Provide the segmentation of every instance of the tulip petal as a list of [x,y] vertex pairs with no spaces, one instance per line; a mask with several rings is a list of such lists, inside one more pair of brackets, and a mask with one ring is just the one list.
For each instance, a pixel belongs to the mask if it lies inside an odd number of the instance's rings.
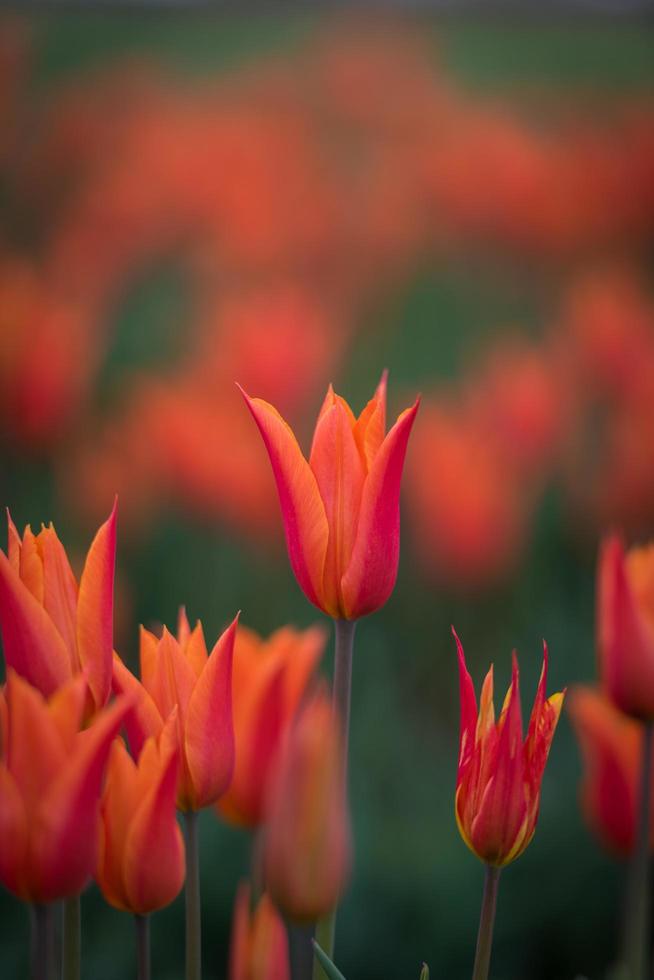
[[44,592],[43,569],[42,557],[40,553],[37,539],[28,525],[25,529],[20,554],[20,578],[39,604],[43,605]]
[[78,662],[76,636],[77,584],[64,549],[52,525],[39,533],[39,541],[43,562],[43,605],[62,637],[69,652],[72,670],[77,672],[80,666]]
[[459,668],[460,701],[461,707],[459,753],[459,779],[463,768],[467,766],[475,747],[475,735],[477,724],[477,705],[473,682],[467,669],[463,647],[453,626],[452,633],[455,639],[457,649]]
[[183,653],[175,637],[164,627],[163,633],[158,645],[156,662],[149,689],[151,695],[163,719],[167,718],[176,705],[179,710],[179,724],[184,725],[188,705],[197,680],[195,673]]
[[14,671],[9,669],[7,685],[7,700],[9,724],[7,754],[6,758],[8,767],[21,793],[28,814],[31,819],[35,808],[42,799],[52,781],[57,775],[66,758],[66,749],[48,705],[41,694]]
[[164,724],[162,717],[154,701],[146,689],[120,659],[118,655],[114,653],[113,662],[113,693],[130,695],[134,705],[125,719],[125,727],[130,748],[135,757],[139,758],[145,742],[151,736],[158,736]]
[[84,674],[79,674],[58,690],[50,700],[49,707],[50,715],[58,730],[66,750],[70,752],[82,724],[87,694],[87,683]]
[[322,597],[323,607],[334,617],[342,616],[343,602],[341,591],[342,572],[349,564],[355,540],[365,476],[365,471],[348,416],[340,399],[336,399],[334,403],[322,417],[316,428],[309,464],[315,476],[326,514],[329,533],[323,574]]
[[249,975],[250,894],[250,888],[247,881],[240,881],[237,890],[234,905],[229,955],[228,980],[245,980]]
[[20,573],[20,564],[21,540],[17,530],[11,518],[9,510],[7,507],[8,539],[8,543],[7,556],[11,566],[18,576]]
[[181,890],[185,874],[184,845],[176,819],[175,802],[176,796],[178,755],[173,751],[162,765],[159,775],[134,814],[125,843],[123,863],[123,878],[130,909],[137,914],[146,914],[169,904]]
[[0,882],[12,893],[22,898],[29,897],[25,894],[22,878],[26,860],[28,844],[28,821],[23,801],[15,780],[4,764],[0,763]]
[[383,442],[386,429],[386,394],[388,373],[385,369],[375,394],[362,411],[354,426],[353,433],[365,464],[366,472],[369,472],[372,463]]
[[113,619],[117,500],[109,518],[99,529],[90,547],[80,581],[77,610],[77,647],[81,665],[87,672],[89,688],[97,708],[102,707],[108,699],[111,688],[113,648]]
[[364,485],[357,533],[350,563],[342,579],[342,589],[346,618],[355,619],[375,610],[385,603],[391,594],[396,579],[399,554],[399,498],[401,478],[408,439],[419,405],[417,400],[413,407],[404,411],[386,437],[374,460]]
[[292,431],[273,406],[260,399],[252,399],[241,389],[243,396],[264,440],[276,481],[284,522],[288,553],[294,573],[301,587],[311,602],[322,609],[322,584],[329,534],[327,519],[315,476],[303,455]]
[[6,665],[12,668],[47,697],[71,677],[71,666],[69,654],[59,632],[43,607],[15,573],[4,553],[0,551],[0,622]]
[[202,626],[198,620],[192,632],[189,635],[186,644],[182,646],[188,662],[191,666],[196,676],[199,677],[203,670],[208,658],[208,654]]
[[123,878],[123,845],[130,821],[141,801],[137,768],[121,739],[117,738],[113,743],[108,761],[105,788],[103,794],[98,864],[95,876],[107,901],[115,907],[126,911],[131,910]]
[[185,722],[185,754],[191,785],[189,789],[192,795],[189,803],[192,809],[199,809],[216,802],[228,787],[232,777],[234,765],[234,737],[232,707],[232,668],[234,644],[238,619],[238,615],[218,639],[198,680],[188,705],[188,710]]
[[119,730],[131,705],[130,698],[121,698],[99,715],[88,730],[79,736],[80,742],[68,763],[46,793],[38,809],[33,829],[31,893],[34,901],[45,902],[78,894],[96,869],[98,850],[98,821],[101,784],[112,742]]

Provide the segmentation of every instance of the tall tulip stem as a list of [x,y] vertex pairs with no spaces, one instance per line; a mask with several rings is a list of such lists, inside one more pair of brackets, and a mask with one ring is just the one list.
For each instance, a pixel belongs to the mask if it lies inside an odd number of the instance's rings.
[[[333,701],[337,714],[341,740],[342,764],[343,779],[347,780],[349,745],[349,729],[352,677],[353,644],[356,625],[356,620],[335,619],[334,623],[335,627],[335,651],[333,685]],[[333,956],[335,936],[336,907],[331,912],[317,922],[315,937],[317,942],[331,960]],[[325,974],[317,959],[314,959],[313,980],[323,980]]]
[[80,896],[77,895],[64,900],[63,919],[62,966],[62,980],[80,980],[81,968],[81,909]]
[[151,976],[151,954],[150,931],[150,919],[149,915],[141,915],[137,914],[134,916],[136,932],[137,980],[150,980]]
[[199,864],[198,813],[190,810],[185,813],[186,858],[187,871],[185,888],[186,910],[186,980],[201,980],[201,910]]
[[639,817],[636,846],[633,853],[630,871],[630,888],[625,935],[625,959],[630,980],[643,980],[650,976],[649,962],[650,958],[650,866],[649,862],[650,810],[652,775],[654,723],[648,722],[643,727],[643,738],[642,742]]
[[55,980],[55,950],[54,917],[52,905],[45,905],[35,904],[32,908],[32,929],[31,968],[33,980]]
[[487,980],[489,973],[499,880],[500,868],[487,865],[484,887],[472,980]]

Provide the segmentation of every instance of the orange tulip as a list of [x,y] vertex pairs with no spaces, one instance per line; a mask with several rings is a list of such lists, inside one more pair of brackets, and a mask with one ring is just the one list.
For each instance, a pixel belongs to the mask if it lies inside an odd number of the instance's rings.
[[612,536],[603,543],[599,555],[597,597],[597,629],[600,667],[604,689],[615,705],[624,712],[641,720],[654,719],[654,545],[642,548],[634,548],[625,554],[623,543],[618,536]]
[[545,698],[548,658],[544,644],[544,662],[526,737],[523,741],[517,660],[514,653],[512,679],[498,722],[495,722],[493,700],[493,667],[489,670],[482,689],[479,713],[471,677],[467,670],[462,646],[454,629],[459,659],[461,714],[460,745],[455,807],[457,822],[462,838],[472,852],[489,865],[501,867],[511,862],[525,850],[534,835],[539,810],[541,782],[551,743],[563,703],[564,691]]
[[233,778],[229,788],[217,805],[218,813],[231,822],[252,828],[262,821],[267,782],[281,744],[324,649],[326,636],[322,628],[314,627],[301,632],[288,626],[278,629],[265,641],[253,631],[239,626],[236,637],[233,675],[235,747],[235,765]]
[[[604,845],[619,855],[628,855],[635,846],[642,747],[642,725],[617,710],[611,702],[598,691],[583,686],[573,689],[569,704],[569,710],[580,745],[585,769],[581,789],[582,807],[587,823]],[[654,842],[654,824],[649,838]]]
[[93,709],[97,710],[105,704],[111,691],[113,636],[113,605],[116,540],[116,503],[111,514],[98,531],[90,547],[78,587],[63,547],[52,525],[45,527],[35,537],[28,524],[21,539],[9,517],[8,522],[8,554],[0,553],[0,622],[6,663],[47,697],[83,670],[88,682],[89,699]]
[[114,656],[114,687],[117,692],[135,692],[136,705],[126,724],[131,751],[138,757],[147,738],[159,735],[171,712],[177,708],[176,735],[180,761],[177,788],[177,806],[181,811],[198,810],[217,802],[230,784],[234,766],[234,735],[232,715],[232,661],[238,615],[220,637],[209,656],[200,621],[191,632],[185,612],[180,610],[177,639],[165,627],[160,639],[141,627],[140,648],[141,683],[135,678],[118,657]]
[[330,699],[321,692],[303,707],[289,733],[288,739],[270,783],[267,804],[267,820],[263,851],[263,866],[265,885],[275,903],[285,915],[294,920],[311,922],[330,911],[336,904],[349,872],[350,862],[350,831],[341,759],[340,739]]
[[375,394],[356,420],[347,402],[330,387],[317,420],[309,461],[305,459],[289,426],[269,403],[242,393],[264,440],[276,480],[285,527],[288,554],[298,582],[309,600],[333,618],[355,619],[375,611],[387,601],[395,584],[399,554],[399,497],[401,477],[408,440],[419,403],[401,413],[392,429],[385,436],[386,378],[384,374]]
[[84,887],[96,868],[98,849],[97,829],[102,779],[112,743],[130,707],[130,699],[122,698],[98,714],[88,730],[79,733],[87,694],[85,678],[81,675],[63,685],[48,701],[13,670],[9,669],[3,713],[2,755],[0,759],[0,881],[13,893],[23,900],[44,903],[75,895]]
[[250,884],[244,881],[238,887],[234,907],[228,976],[230,980],[290,980],[290,970],[287,935],[285,926],[269,897],[264,893],[251,914]]
[[107,780],[102,802],[100,833],[100,853],[96,879],[107,901],[117,908],[137,914],[144,915],[168,905],[179,893],[185,877],[185,856],[183,839],[177,822],[175,805],[176,797],[178,754],[174,729],[176,719],[174,711],[158,739],[150,738],[145,742],[137,763],[133,762],[121,738],[114,742],[108,765]]

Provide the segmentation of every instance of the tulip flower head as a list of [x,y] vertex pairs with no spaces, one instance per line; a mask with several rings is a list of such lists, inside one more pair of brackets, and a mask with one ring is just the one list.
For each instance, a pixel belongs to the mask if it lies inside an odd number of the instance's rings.
[[176,818],[176,795],[178,755],[175,733],[176,717],[174,711],[158,739],[151,737],[145,742],[137,763],[132,760],[121,738],[113,744],[108,766],[107,779],[102,802],[100,830],[100,853],[96,878],[106,900],[115,907],[135,914],[144,915],[167,906],[179,893],[185,877],[185,856],[183,839]]
[[321,692],[315,695],[300,711],[290,731],[278,765],[269,785],[263,852],[263,870],[265,886],[278,908],[289,918],[301,922],[313,922],[334,907],[344,886],[350,868],[350,832],[342,767],[339,734],[331,702],[327,695]]
[[457,823],[464,842],[482,861],[499,868],[513,861],[526,849],[535,831],[539,808],[541,782],[551,743],[563,703],[564,691],[545,698],[548,658],[545,644],[543,666],[526,737],[524,742],[520,702],[518,664],[514,653],[512,679],[499,719],[495,721],[493,701],[493,670],[491,665],[483,685],[478,712],[472,680],[467,670],[462,645],[453,629],[458,651],[461,707],[460,746],[455,805]]
[[21,539],[12,521],[8,517],[8,554],[0,553],[0,623],[6,664],[48,697],[83,669],[88,683],[88,694],[92,711],[105,705],[111,690],[113,639],[113,604],[116,539],[116,503],[111,514],[98,531],[90,547],[78,587],[64,549],[52,525],[45,527],[35,537],[28,524]]
[[277,754],[324,649],[327,635],[320,627],[313,627],[301,632],[288,626],[277,630],[265,641],[253,631],[239,625],[236,636],[233,672],[233,693],[235,744],[235,767],[231,784],[217,805],[218,813],[230,822],[249,827],[256,827],[263,819],[267,782],[276,762]]
[[161,639],[142,627],[140,639],[141,683],[129,671],[118,657],[114,657],[114,687],[117,692],[134,692],[136,705],[126,724],[131,751],[138,758],[148,737],[159,735],[170,714],[176,709],[176,735],[179,754],[177,805],[181,811],[198,810],[217,802],[230,784],[234,766],[234,735],[232,715],[232,662],[238,615],[226,629],[208,654],[201,623],[190,629],[185,612],[180,610],[177,638],[164,628]]
[[0,759],[0,880],[13,894],[26,901],[44,903],[75,895],[83,889],[96,868],[98,849],[97,827],[103,776],[111,745],[130,707],[131,699],[121,698],[97,714],[89,728],[80,732],[87,695],[85,678],[81,675],[63,685],[48,701],[10,667],[2,713],[2,755]]
[[379,609],[389,598],[396,580],[399,552],[399,497],[401,477],[408,439],[418,408],[418,402],[400,414],[393,428],[385,435],[386,378],[384,374],[375,394],[356,419],[347,402],[330,387],[318,417],[308,462],[288,425],[269,403],[242,393],[265,442],[278,488],[290,561],[299,584],[310,601],[333,618],[355,619]]
[[626,554],[620,537],[614,535],[608,538],[601,547],[598,568],[597,603],[597,634],[601,676],[605,692],[619,709],[629,715],[642,720],[654,720],[654,545],[630,549]]
[[[568,705],[569,711],[580,745],[584,766],[584,773],[581,788],[581,804],[586,821],[599,840],[610,850],[621,856],[630,855],[635,845],[643,734],[642,725],[620,711],[601,693],[591,688],[579,686],[573,690]],[[650,840],[654,843],[654,825],[650,833]]]
[[290,980],[290,971],[287,932],[283,921],[267,894],[263,893],[252,913],[249,883],[243,881],[238,887],[234,907],[228,976],[230,980]]

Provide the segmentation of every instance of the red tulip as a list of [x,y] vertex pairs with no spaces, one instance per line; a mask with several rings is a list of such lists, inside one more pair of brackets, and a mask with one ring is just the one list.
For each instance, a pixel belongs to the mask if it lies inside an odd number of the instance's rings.
[[333,618],[356,619],[378,609],[387,601],[395,584],[399,554],[399,491],[408,438],[418,409],[418,402],[401,414],[389,433],[385,436],[386,380],[384,375],[374,396],[356,420],[347,402],[330,387],[317,420],[309,461],[304,456],[289,426],[269,403],[242,393],[266,444],[277,485],[285,527],[288,553],[295,576],[308,599]]
[[48,697],[74,676],[85,671],[92,708],[96,710],[106,704],[111,688],[113,637],[113,605],[116,540],[116,503],[110,517],[99,529],[90,547],[78,587],[63,547],[52,525],[45,527],[35,537],[28,524],[21,539],[9,517],[8,524],[8,556],[0,551],[0,621],[6,664]]
[[267,894],[263,894],[252,913],[250,889],[248,882],[241,882],[238,888],[234,907],[228,976],[230,980],[290,980],[290,970],[286,927]]
[[277,769],[270,782],[266,812],[267,819],[264,840],[263,863],[265,885],[275,904],[291,919],[310,922],[325,914],[335,906],[348,876],[350,863],[350,833],[341,760],[340,739],[330,699],[324,694],[318,694],[302,709],[291,730]]
[[140,649],[141,683],[135,678],[118,657],[114,657],[114,686],[117,692],[134,692],[136,705],[126,724],[130,747],[135,756],[139,755],[147,738],[159,735],[171,712],[176,709],[176,735],[180,761],[177,791],[177,805],[180,810],[198,810],[217,802],[230,784],[234,766],[234,736],[232,714],[232,661],[238,615],[220,636],[209,656],[200,622],[191,632],[185,613],[181,610],[177,639],[165,628],[160,639],[142,627]]
[[117,908],[141,915],[160,909],[172,902],[181,889],[185,874],[185,856],[183,839],[176,818],[176,795],[178,756],[174,729],[176,718],[173,713],[159,739],[148,738],[135,764],[121,739],[115,740],[110,757],[101,813],[100,850],[96,879],[107,901]]
[[587,687],[577,687],[572,692],[568,707],[580,745],[584,764],[584,773],[581,790],[582,807],[587,823],[606,847],[619,854],[626,855],[632,851],[636,840],[636,816],[638,811],[639,781],[643,740],[642,725],[617,710],[612,703],[599,692]]
[[597,629],[600,667],[604,689],[615,705],[622,711],[641,720],[654,719],[654,546],[632,549],[625,554],[624,547],[619,537],[613,536],[603,542],[599,555],[597,594]]
[[0,881],[22,900],[44,903],[75,895],[84,887],[96,868],[98,849],[98,818],[103,774],[112,743],[130,706],[130,699],[122,698],[99,713],[87,731],[79,732],[87,695],[85,678],[81,675],[63,685],[49,701],[10,668],[8,674],[0,767]]
[[312,674],[325,646],[326,637],[322,628],[314,627],[301,632],[288,626],[277,630],[265,641],[253,631],[239,625],[236,636],[233,673],[234,720],[235,736],[235,765],[233,778],[229,788],[217,804],[217,812],[230,822],[251,827],[262,822],[267,784],[280,747],[310,681]]
[[526,849],[534,834],[539,810],[541,782],[551,743],[561,710],[564,692],[545,697],[548,657],[544,644],[544,662],[526,737],[523,741],[517,660],[514,653],[512,679],[499,719],[495,722],[493,699],[493,668],[489,670],[482,689],[479,713],[471,677],[467,670],[462,645],[453,629],[459,656],[461,711],[460,745],[455,808],[458,827],[465,843],[480,859],[493,866],[502,867],[515,859]]

